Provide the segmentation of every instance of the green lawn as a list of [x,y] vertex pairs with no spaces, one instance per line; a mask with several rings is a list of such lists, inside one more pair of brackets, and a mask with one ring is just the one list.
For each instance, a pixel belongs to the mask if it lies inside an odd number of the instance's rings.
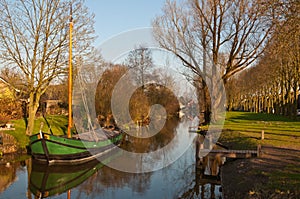
[[[242,112],[227,112],[224,127],[220,139],[225,145],[229,145],[230,148],[241,149],[255,148],[259,144],[266,145],[270,145],[278,147],[293,148],[300,148],[300,121],[292,120],[285,117],[271,114],[258,113]],[[264,131],[264,135],[265,139],[261,141],[261,132]]]
[[[21,120],[15,120],[9,121],[14,124],[15,130],[9,131],[5,131],[5,133],[8,133],[14,136],[17,140],[19,144],[22,149],[25,149],[28,144],[29,140],[29,138],[25,133],[25,122],[22,118]],[[66,116],[56,115],[54,116],[49,116],[47,117],[47,121],[48,121],[54,134],[58,135],[65,134],[66,134],[67,129],[68,119]],[[41,117],[36,119],[33,134],[39,132],[42,122],[43,126],[42,131],[50,133],[50,130],[46,123],[46,122],[43,117]]]

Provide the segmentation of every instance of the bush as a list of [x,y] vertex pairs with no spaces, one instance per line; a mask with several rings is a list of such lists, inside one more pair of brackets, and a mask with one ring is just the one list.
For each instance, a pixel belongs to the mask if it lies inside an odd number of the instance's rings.
[[21,119],[23,115],[22,104],[20,101],[17,101],[13,99],[7,98],[1,98],[0,101],[0,122],[1,124],[6,123],[10,120],[15,119]]

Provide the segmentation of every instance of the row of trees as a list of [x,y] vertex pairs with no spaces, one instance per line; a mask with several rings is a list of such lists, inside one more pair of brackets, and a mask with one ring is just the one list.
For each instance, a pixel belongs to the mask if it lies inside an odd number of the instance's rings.
[[263,112],[280,114],[292,117],[296,117],[296,109],[300,107],[299,95],[300,83],[300,36],[299,15],[300,3],[297,1],[288,1],[282,6],[280,14],[281,18],[276,23],[276,28],[272,35],[272,40],[266,47],[263,55],[258,61],[255,66],[243,72],[237,77],[231,80],[228,86],[228,109],[240,109],[248,111]]
[[[289,1],[268,0],[187,0],[180,4],[175,1],[167,1],[162,14],[153,21],[154,34],[161,47],[175,54],[183,63],[186,69],[184,72],[200,86],[197,87],[203,89],[207,88],[210,94],[209,98],[202,98],[212,107],[201,107],[201,112],[205,112],[205,118],[209,118],[209,112],[212,112],[211,119],[214,121],[218,119],[218,113],[225,105],[225,95],[223,85],[228,83],[229,79],[239,72],[252,65],[261,56],[266,45],[269,43],[271,34],[274,30],[276,22],[281,18],[281,14],[279,10],[285,3],[289,4]],[[199,93],[206,93],[204,91]]]

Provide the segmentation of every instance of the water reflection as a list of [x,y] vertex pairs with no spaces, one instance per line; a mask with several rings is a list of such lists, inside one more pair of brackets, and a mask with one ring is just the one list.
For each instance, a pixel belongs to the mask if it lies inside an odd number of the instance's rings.
[[[179,198],[183,199],[194,198],[220,198],[222,194],[219,190],[221,186],[219,176],[219,167],[223,162],[223,158],[210,156],[199,158],[195,162],[196,145],[192,145],[177,161],[165,168],[154,172],[142,173],[127,173],[110,168],[97,161],[82,165],[62,167],[64,166],[52,166],[40,165],[28,159],[26,162],[26,167],[16,164],[14,168],[9,168],[5,171],[5,165],[1,165],[0,176],[1,187],[0,198],[16,198],[16,195],[23,196],[18,198],[49,198],[53,199],[62,198],[88,198],[92,199],[105,198],[105,199],[116,198],[128,199],[135,198],[147,199],[160,198],[165,199]],[[152,149],[157,149],[170,141],[176,133],[184,135],[180,138],[189,140],[192,135],[187,131],[189,123],[179,123],[173,120],[173,123],[168,123],[165,131],[153,139],[139,140],[130,137],[130,141],[127,145],[129,150],[136,151],[148,151]],[[111,154],[101,158],[104,161],[121,163],[119,154]],[[7,188],[5,184],[10,184],[10,188]],[[178,140],[178,142],[184,142],[187,140]],[[12,170],[12,174],[5,174]],[[150,166],[156,163],[150,162]],[[154,143],[151,149],[151,142]],[[141,144],[145,146],[135,146]],[[174,151],[179,150],[174,147]],[[8,178],[12,180],[4,180]],[[19,170],[23,171],[18,173]]]
[[[12,198],[16,198],[12,189],[18,182],[20,177],[20,173],[27,173],[26,166],[26,161],[28,160],[20,161],[27,158],[29,156],[9,154],[11,155],[4,155],[0,161],[0,198],[8,198],[8,199]],[[26,197],[27,190],[28,189],[24,188],[24,197]],[[28,182],[26,178],[24,178],[24,182]]]
[[[111,168],[107,167],[103,167],[101,171],[90,178],[81,185],[79,189],[82,194],[95,196],[91,198],[93,198],[97,196],[103,198],[112,198],[108,196],[114,194],[119,195],[123,195],[122,199],[123,198],[129,198],[125,196],[130,193],[128,192],[134,193],[138,195],[143,195],[146,191],[150,189],[152,181],[151,177],[153,173],[144,173],[140,174],[134,173],[127,173],[115,170]],[[112,197],[117,198],[119,197]]]
[[[155,135],[151,137],[147,136],[149,132],[152,127],[146,128],[138,128],[134,130],[136,135],[138,136],[143,135],[148,138],[142,138],[133,136],[129,136],[135,134],[132,132],[126,136],[126,141],[121,147],[127,151],[131,152],[140,153],[145,153],[158,150],[158,149],[162,148],[168,144],[172,141],[176,133],[178,133],[176,130],[179,124],[179,120],[177,119],[173,119],[167,121],[161,131]],[[155,125],[156,123],[151,124],[149,125]]]
[[15,181],[17,177],[16,173],[20,166],[20,163],[12,163],[14,164],[8,163],[2,163],[4,164],[0,164],[0,193],[2,192],[10,186]]
[[200,170],[204,177],[207,176],[215,176],[219,178],[220,176],[220,168],[224,163],[226,159],[225,157],[221,157],[221,155],[219,154],[212,154],[208,153],[207,155],[203,157],[202,154],[202,150],[209,149],[221,149],[221,147],[217,145],[212,145],[209,141],[209,139],[205,139],[205,135],[198,135],[195,139],[195,144],[196,148],[195,153],[196,167]]
[[103,164],[115,158],[117,154],[109,153],[103,156],[101,162],[96,159],[87,163],[83,164],[69,166],[55,165],[42,165],[36,162],[32,161],[32,168],[30,176],[29,185],[30,190],[33,194],[39,198],[43,198],[63,193],[79,185],[105,165]]
[[[125,139],[126,141],[122,147],[124,150],[121,158],[109,164],[110,167],[126,172],[135,173],[142,173],[155,171],[165,167],[171,164],[179,158],[189,148],[192,143],[195,136],[194,134],[188,134],[188,123],[181,123],[177,120],[167,120],[167,121],[162,130],[154,136],[149,138],[139,138],[132,136],[127,135]],[[146,127],[142,133],[147,133]]]

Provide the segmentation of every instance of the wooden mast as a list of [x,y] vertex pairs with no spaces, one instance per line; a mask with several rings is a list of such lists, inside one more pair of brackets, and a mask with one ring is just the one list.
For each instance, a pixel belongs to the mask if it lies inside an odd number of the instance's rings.
[[70,138],[71,138],[72,119],[72,91],[73,83],[72,78],[73,80],[73,76],[72,71],[73,73],[72,66],[72,31],[73,27],[72,10],[72,6],[70,3],[70,13],[69,30],[69,68],[68,85],[68,122],[68,128],[67,137]]

